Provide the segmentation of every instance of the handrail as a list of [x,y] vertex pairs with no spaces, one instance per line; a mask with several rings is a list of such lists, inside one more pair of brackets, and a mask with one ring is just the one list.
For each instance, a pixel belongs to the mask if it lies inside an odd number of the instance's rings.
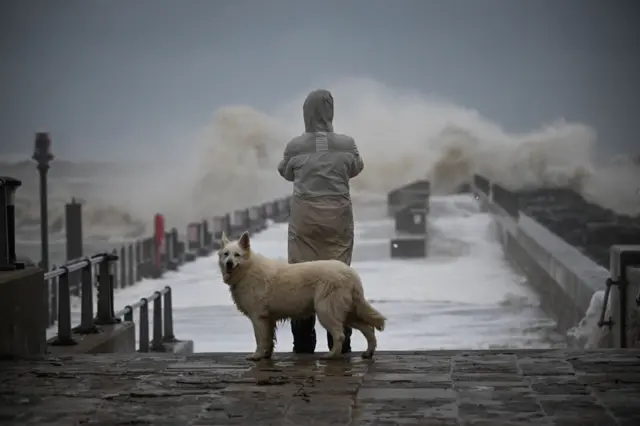
[[[171,343],[176,341],[173,329],[173,319],[172,296],[171,287],[165,286],[164,288],[151,294],[149,297],[142,298],[137,302],[126,306],[122,309],[113,315],[117,318],[123,318],[127,322],[133,322],[133,314],[134,310],[139,309],[139,352],[147,352],[151,351],[160,352],[165,350],[164,343]],[[149,303],[153,301],[153,338],[151,343],[149,339]]]
[[[599,327],[607,326],[611,330],[616,324],[618,338],[616,342],[616,347],[625,348],[628,346],[627,337],[628,305],[628,299],[633,296],[629,294],[628,268],[640,265],[640,253],[639,246],[635,245],[613,245],[610,249],[610,277],[606,280],[606,284],[603,302],[598,322]],[[605,321],[605,318],[611,297],[611,288],[615,286],[618,292],[617,303],[615,307],[618,311],[616,314],[617,322],[611,314]],[[610,311],[614,309],[612,306]]]
[[[99,325],[113,325],[124,321],[133,322],[133,313],[135,309],[140,309],[140,352],[159,351],[164,351],[164,343],[176,342],[173,329],[172,289],[168,286],[137,302],[126,306],[118,312],[114,312],[114,299],[113,270],[112,265],[119,257],[112,253],[102,253],[93,256],[74,260],[45,274],[45,281],[58,279],[58,285],[58,332],[52,344],[58,346],[68,346],[77,344],[72,333],[83,334],[99,333]],[[71,325],[71,314],[69,274],[77,270],[82,270],[81,287],[81,324],[74,329]],[[97,278],[98,284],[97,316],[93,316],[93,285],[94,278],[93,269],[96,264],[99,270]],[[153,340],[150,346],[149,337],[149,318],[148,305],[153,301]]]
[[[64,265],[60,267],[49,272],[45,273],[44,279],[47,280],[58,277],[67,273],[73,272],[81,269],[87,266],[97,264],[106,259],[110,255],[104,254],[98,254],[88,258],[81,258],[72,260],[68,262]],[[117,260],[116,258],[111,260]]]
[[[51,280],[57,280],[57,320],[57,336],[51,344],[61,346],[76,345],[77,341],[72,337],[72,331],[81,334],[98,333],[97,325],[117,324],[117,320],[113,314],[113,298],[114,288],[111,264],[118,259],[117,255],[108,253],[101,253],[93,256],[80,259],[75,259],[62,266],[44,274],[45,283]],[[71,298],[69,278],[69,274],[82,269],[81,290],[81,325],[72,329],[71,322]],[[94,265],[98,265],[99,273],[97,278],[98,282],[97,289],[97,316],[93,317],[93,296],[94,278],[93,269]]]

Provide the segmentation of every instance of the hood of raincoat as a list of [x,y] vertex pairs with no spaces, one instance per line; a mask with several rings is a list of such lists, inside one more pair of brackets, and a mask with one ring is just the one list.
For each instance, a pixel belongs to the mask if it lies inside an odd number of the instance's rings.
[[309,133],[320,132],[333,132],[334,102],[332,94],[327,90],[322,89],[311,92],[307,97],[303,105],[303,115],[305,127],[305,131]]

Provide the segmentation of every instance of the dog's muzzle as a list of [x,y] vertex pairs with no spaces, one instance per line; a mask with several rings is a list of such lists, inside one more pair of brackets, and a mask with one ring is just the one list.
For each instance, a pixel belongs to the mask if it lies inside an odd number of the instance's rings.
[[234,271],[235,267],[235,263],[231,260],[227,260],[225,264],[225,271],[228,273],[230,273]]

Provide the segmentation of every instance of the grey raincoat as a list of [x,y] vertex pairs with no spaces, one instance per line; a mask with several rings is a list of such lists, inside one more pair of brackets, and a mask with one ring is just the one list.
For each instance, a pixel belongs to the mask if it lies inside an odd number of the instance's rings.
[[360,173],[364,166],[353,138],[345,135],[334,133],[332,124],[334,113],[333,97],[328,90],[315,90],[308,95],[303,106],[305,133],[291,140],[285,148],[284,157],[278,167],[279,172],[285,179],[294,183],[294,193],[292,197],[288,236],[288,259],[290,263],[297,263],[306,261],[336,259],[347,264],[351,263],[354,239],[354,223],[349,188],[349,180]]

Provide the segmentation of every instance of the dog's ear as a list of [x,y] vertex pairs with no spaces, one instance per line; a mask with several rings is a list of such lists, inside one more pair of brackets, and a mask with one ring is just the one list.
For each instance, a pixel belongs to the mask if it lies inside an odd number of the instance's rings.
[[249,234],[246,230],[241,236],[239,240],[239,245],[242,249],[246,250],[250,249],[250,238]]
[[224,247],[229,243],[228,237],[227,237],[225,232],[223,231],[221,238],[221,247],[225,248]]

